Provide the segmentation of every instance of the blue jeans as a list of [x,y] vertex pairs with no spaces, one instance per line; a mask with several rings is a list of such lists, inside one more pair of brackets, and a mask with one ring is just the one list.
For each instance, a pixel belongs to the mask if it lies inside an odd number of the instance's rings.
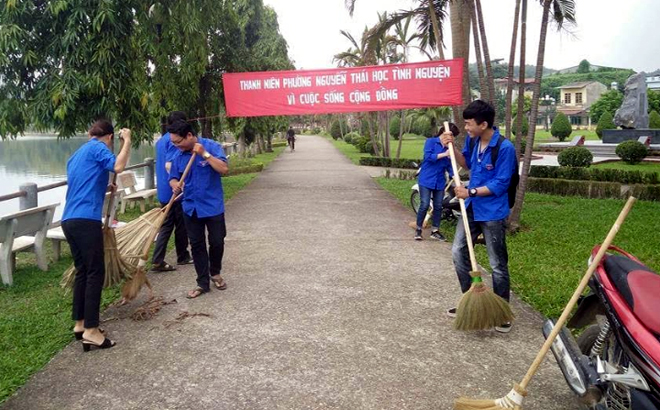
[[418,185],[420,194],[420,204],[417,215],[417,227],[421,229],[430,205],[431,197],[433,197],[432,226],[435,228],[439,228],[441,219],[442,209],[442,201],[444,194],[444,190],[437,190]]
[[[506,233],[506,220],[475,222],[471,205],[467,213],[469,226],[473,243],[475,242],[479,234],[483,232],[490,264],[492,270],[493,288],[494,293],[508,301],[510,296],[510,282],[508,266],[508,256],[505,237]],[[453,260],[463,294],[471,288],[471,268],[465,230],[462,218],[458,222],[452,249]]]

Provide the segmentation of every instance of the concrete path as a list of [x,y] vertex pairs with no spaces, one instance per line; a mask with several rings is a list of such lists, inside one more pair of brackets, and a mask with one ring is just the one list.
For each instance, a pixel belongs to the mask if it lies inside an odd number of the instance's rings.
[[[540,315],[515,299],[514,310],[519,317],[511,333],[504,335],[491,331],[464,333],[456,332],[443,311],[457,302],[459,291],[451,261],[450,244],[428,241],[414,242],[408,225],[414,214],[374,183],[367,173],[348,161],[325,138],[304,136],[298,139],[296,153],[283,152],[256,180],[227,204],[228,232],[224,271],[230,289],[212,292],[194,300],[187,300],[184,293],[195,285],[192,267],[150,276],[157,295],[178,303],[165,306],[152,320],[137,322],[129,318],[146,296],[128,306],[106,310],[104,327],[119,344],[111,350],[83,353],[79,342],[69,345],[2,407],[6,409],[449,409],[459,395],[492,399],[508,393],[513,382],[521,379],[542,344]],[[525,409],[562,410],[575,408],[572,397],[553,359],[548,359],[531,385]],[[184,312],[210,314],[175,320]]]

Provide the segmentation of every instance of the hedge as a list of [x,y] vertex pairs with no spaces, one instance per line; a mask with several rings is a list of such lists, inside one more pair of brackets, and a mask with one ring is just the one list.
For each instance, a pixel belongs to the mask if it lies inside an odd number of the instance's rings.
[[276,141],[271,143],[272,148],[281,147],[285,147],[289,144],[288,143],[287,141]]
[[557,167],[553,166],[531,166],[529,177],[571,180],[613,182],[617,182],[623,184],[649,184],[653,185],[660,184],[660,176],[654,172],[630,171],[615,169],[587,168]]
[[241,174],[252,173],[257,173],[263,171],[264,165],[263,163],[256,163],[251,165],[234,168],[230,168],[228,174],[225,176],[232,176]]
[[587,198],[600,199],[625,199],[629,196],[634,196],[640,200],[655,201],[660,201],[660,186],[656,185],[644,185],[640,184],[628,185],[624,185],[617,182],[582,181],[559,179],[540,178],[530,177],[527,181],[527,191],[546,194],[565,196],[579,196]]
[[359,165],[382,167],[402,168],[407,169],[415,169],[417,168],[413,165],[413,161],[420,165],[423,161],[419,159],[400,159],[380,157],[362,157],[359,161]]

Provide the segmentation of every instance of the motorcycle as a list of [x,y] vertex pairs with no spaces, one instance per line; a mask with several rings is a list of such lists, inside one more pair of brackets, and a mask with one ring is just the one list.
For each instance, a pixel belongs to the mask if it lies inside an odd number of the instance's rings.
[[[607,254],[600,263],[589,283],[590,293],[579,300],[576,311],[556,339],[551,349],[570,388],[578,396],[578,401],[588,409],[597,410],[660,410],[660,313],[660,277],[632,255],[617,247],[609,246]],[[554,326],[554,322],[549,319],[544,323],[543,334],[547,338]],[[569,329],[579,329],[587,327],[576,340]],[[590,262],[601,247],[597,246],[592,251]]]
[[[456,221],[460,216],[460,206],[458,198],[455,197],[454,189],[455,185],[452,178],[447,178],[447,184],[445,188],[442,203],[442,220],[447,221]],[[419,186],[416,182],[411,188],[410,204],[415,214],[418,212],[420,204],[420,197]],[[417,169],[415,173],[415,180],[418,177],[422,167],[413,161],[413,164]],[[433,201],[430,202],[428,214],[425,219],[425,224],[433,211]]]

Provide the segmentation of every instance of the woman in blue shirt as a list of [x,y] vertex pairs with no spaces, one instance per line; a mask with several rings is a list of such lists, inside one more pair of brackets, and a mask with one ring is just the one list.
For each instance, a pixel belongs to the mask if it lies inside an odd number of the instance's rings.
[[[444,126],[441,126],[438,135],[427,139],[424,148],[424,157],[419,176],[418,182],[420,194],[420,204],[417,215],[415,240],[422,240],[422,226],[427,213],[432,196],[433,200],[432,223],[432,232],[430,237],[437,240],[445,241],[445,238],[439,231],[442,209],[442,201],[444,194],[444,189],[446,182],[445,172],[448,172],[450,176],[453,176],[449,154],[447,147],[442,144],[439,136],[444,132]],[[450,123],[450,129],[454,135],[458,135],[459,131],[455,124]]]
[[77,271],[73,291],[73,306],[74,334],[78,340],[82,340],[84,351],[89,351],[92,346],[103,349],[112,347],[116,344],[106,337],[99,328],[99,315],[101,294],[105,273],[102,222],[102,207],[109,180],[109,172],[119,173],[123,171],[128,161],[131,142],[131,132],[127,129],[121,129],[120,134],[124,141],[121,151],[116,159],[112,152],[114,129],[110,121],[100,120],[94,123],[88,133],[90,139],[71,156],[67,163],[67,171],[68,185],[64,210],[62,218],[62,228],[69,244]]

